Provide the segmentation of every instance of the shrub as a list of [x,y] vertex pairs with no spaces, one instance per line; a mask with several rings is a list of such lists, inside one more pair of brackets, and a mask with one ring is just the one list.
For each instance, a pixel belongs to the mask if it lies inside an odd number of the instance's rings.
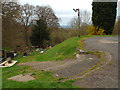
[[98,31],[98,27],[94,27],[92,24],[91,26],[89,26],[87,30],[89,36],[90,35],[104,35],[104,30],[101,28],[100,27]]

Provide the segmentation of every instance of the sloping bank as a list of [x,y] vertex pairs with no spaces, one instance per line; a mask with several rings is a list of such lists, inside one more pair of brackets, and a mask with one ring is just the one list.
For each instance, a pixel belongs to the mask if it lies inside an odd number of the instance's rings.
[[80,38],[78,37],[73,37],[64,41],[61,43],[48,50],[44,53],[43,54],[39,54],[32,56],[28,56],[20,59],[19,61],[23,63],[23,62],[36,61],[57,61],[62,60],[67,58],[71,58],[75,57],[76,53],[77,53],[79,52],[75,49],[79,47],[79,48],[82,47],[82,43],[79,41],[83,39],[83,38],[92,37],[90,36],[81,36]]

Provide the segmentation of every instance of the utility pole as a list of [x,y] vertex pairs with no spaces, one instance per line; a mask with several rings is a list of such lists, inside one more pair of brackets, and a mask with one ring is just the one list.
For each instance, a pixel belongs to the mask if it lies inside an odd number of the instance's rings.
[[78,10],[78,37],[80,37],[80,12],[79,8],[77,9],[73,9],[76,13]]

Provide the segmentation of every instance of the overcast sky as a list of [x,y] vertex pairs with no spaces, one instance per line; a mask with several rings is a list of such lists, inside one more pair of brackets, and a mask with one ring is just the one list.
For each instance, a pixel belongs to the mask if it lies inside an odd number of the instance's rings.
[[93,0],[19,0],[20,4],[24,4],[28,3],[35,6],[37,5],[44,6],[48,5],[51,6],[51,7],[54,11],[57,17],[60,18],[61,18],[60,25],[68,25],[70,21],[73,17],[77,16],[77,12],[76,14],[73,10],[74,7],[75,9],[78,8],[82,10],[87,10],[91,12],[92,12],[92,5],[91,5]]

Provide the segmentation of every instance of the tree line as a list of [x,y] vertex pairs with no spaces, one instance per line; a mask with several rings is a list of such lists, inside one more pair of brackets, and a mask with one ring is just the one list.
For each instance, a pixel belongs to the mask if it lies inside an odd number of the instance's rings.
[[[48,40],[51,39],[51,43],[54,45],[55,43],[59,43],[70,37],[75,36],[77,36],[78,19],[76,17],[72,19],[71,19],[70,23],[69,23],[72,29],[68,31],[66,31],[63,29],[62,28],[60,32],[59,23],[59,19],[55,14],[51,7],[49,6],[38,6],[40,5],[35,6],[28,4],[20,5],[19,3],[15,2],[11,2],[11,0],[3,0],[1,1],[2,7],[2,12],[0,15],[2,15],[2,34],[3,48],[6,44],[6,46],[15,46],[24,45],[28,46],[32,43],[34,45],[38,44],[36,45],[46,46],[42,44],[44,44],[48,43]],[[120,25],[120,24],[116,24],[118,23],[115,24],[116,14],[117,10],[116,11],[117,6],[117,2],[94,2],[93,0],[92,5],[92,15],[89,11],[85,10],[81,10],[80,13],[80,27],[81,27],[80,31],[81,35],[87,35],[88,33],[86,32],[90,25],[93,24],[95,28],[96,27],[99,32],[100,28],[104,29],[105,34],[112,34],[114,26],[114,23],[115,27]],[[114,31],[114,33],[116,33],[118,29],[117,27]],[[41,41],[38,43],[36,43],[38,39]],[[43,36],[43,41],[39,38],[42,38]],[[35,35],[36,37],[36,38],[34,37]],[[29,38],[30,35],[30,40]],[[119,23],[119,19],[118,22]],[[50,35],[49,33],[50,31]]]
[[[30,45],[29,41],[29,37],[31,33],[32,28],[33,30],[34,24],[35,26],[37,22],[36,21],[40,19],[41,19],[46,22],[47,26],[47,27],[52,28],[59,28],[60,24],[59,26],[59,19],[55,14],[51,7],[49,6],[38,6],[40,5],[35,6],[28,4],[21,5],[17,2],[11,2],[11,0],[4,1],[4,0],[1,2],[2,6],[2,27],[3,31],[2,29],[3,37],[2,36],[3,40],[3,47],[6,43],[10,43],[9,44],[11,43],[6,40],[10,38],[12,39],[10,40],[12,40],[16,39],[16,35],[18,35],[18,37],[20,37],[24,39],[24,44],[25,42],[26,46],[29,46]],[[21,37],[20,35],[21,33]]]

